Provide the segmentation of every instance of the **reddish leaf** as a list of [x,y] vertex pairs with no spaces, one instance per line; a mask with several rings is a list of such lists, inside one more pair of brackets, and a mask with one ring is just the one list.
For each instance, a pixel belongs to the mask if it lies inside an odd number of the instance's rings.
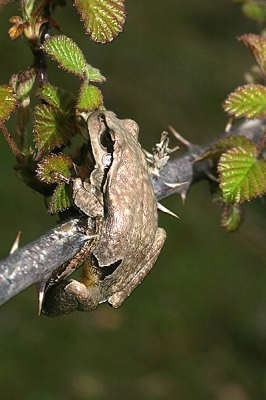
[[238,38],[250,51],[261,69],[262,73],[266,76],[266,39],[261,36],[260,36],[253,34],[247,34]]

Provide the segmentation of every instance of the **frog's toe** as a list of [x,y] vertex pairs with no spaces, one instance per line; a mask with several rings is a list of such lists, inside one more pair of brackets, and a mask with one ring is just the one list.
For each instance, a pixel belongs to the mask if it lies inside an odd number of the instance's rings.
[[100,301],[100,291],[98,286],[94,285],[87,287],[82,283],[78,281],[74,280],[71,280],[69,284],[65,287],[65,291],[70,297],[75,298],[75,299],[79,304],[77,308],[78,310],[88,312],[94,310],[98,305]]

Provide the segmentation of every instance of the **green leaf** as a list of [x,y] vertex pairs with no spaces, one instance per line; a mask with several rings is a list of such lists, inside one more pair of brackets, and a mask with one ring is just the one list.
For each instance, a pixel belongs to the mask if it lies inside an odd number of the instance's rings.
[[240,146],[244,146],[253,148],[254,145],[252,141],[248,139],[244,136],[237,136],[233,135],[219,140],[211,144],[209,148],[206,152],[198,157],[197,157],[196,161],[199,161],[208,158],[217,158],[221,156],[221,154],[230,149],[234,147]]
[[234,92],[230,94],[223,104],[224,109],[229,115],[233,115],[237,118],[244,117],[248,119],[255,118],[266,117],[266,88],[261,85],[250,84],[237,88]]
[[86,67],[86,75],[89,81],[92,82],[96,82],[101,83],[106,81],[106,79],[101,73],[99,69],[93,67],[89,64],[87,64]]
[[15,94],[10,86],[6,85],[2,85],[1,87],[0,85],[0,122],[2,122],[7,119],[8,119],[11,113],[15,111],[17,103],[18,103]]
[[54,60],[58,63],[61,68],[78,76],[83,79],[84,73],[86,69],[86,61],[84,56],[82,52],[75,42],[71,39],[63,35],[58,35],[60,36],[51,37],[47,39],[44,43],[41,48]]
[[90,84],[88,85],[86,81],[83,81],[80,87],[79,93],[78,96],[78,100],[76,106],[79,110],[92,111],[98,108],[103,104],[103,100],[101,91],[95,86]]
[[54,108],[58,109],[60,111],[64,114],[67,115],[73,111],[75,103],[75,101],[71,93],[65,91],[57,87],[53,86],[48,83],[46,83],[42,85],[42,86],[36,93],[37,96],[42,99]]
[[224,208],[221,219],[221,226],[228,232],[232,232],[238,229],[242,221],[243,215],[243,210],[240,204],[230,204],[229,205],[225,205]]
[[74,127],[72,123],[70,118],[65,117],[62,113],[48,105],[41,104],[35,107],[34,116],[34,131],[35,135],[34,138],[36,145],[39,151],[43,152],[50,151],[56,147],[60,147],[61,145],[66,144],[73,134],[74,132]]
[[25,20],[28,20],[31,16],[35,5],[35,1],[33,0],[23,0],[25,1],[21,2],[21,9],[23,17],[28,17],[23,19]]
[[265,21],[266,17],[266,13],[265,4],[264,6],[260,5],[254,1],[250,0],[243,5],[243,11],[246,16],[255,20],[261,22]]
[[253,34],[246,34],[238,38],[238,40],[242,42],[250,51],[255,59],[261,70],[265,78],[266,72],[266,39],[261,36],[260,36]]
[[57,187],[54,191],[54,192],[51,198],[50,204],[48,209],[48,213],[53,214],[59,213],[60,212],[70,207],[72,203],[71,202],[71,189],[70,185],[67,185],[63,183],[62,183],[57,186]]
[[231,203],[232,204],[236,203],[239,204],[246,200],[250,200],[255,197],[263,195],[266,191],[266,162],[262,160],[257,160],[257,150],[254,144],[253,147],[246,147],[240,146],[232,148],[222,155],[218,164],[218,169],[220,181],[220,187],[222,194],[223,201],[227,204]]
[[81,20],[84,21],[84,25],[87,33],[90,34],[92,40],[96,42],[104,43],[112,41],[123,29],[123,26],[125,22],[126,14],[125,9],[124,0],[74,0],[74,3],[78,11],[81,15]]
[[44,157],[42,161],[38,163],[38,167],[36,170],[37,177],[42,181],[49,184],[52,183],[60,183],[68,181],[71,176],[71,169],[73,168],[73,164],[72,159],[61,153],[57,154],[59,155],[54,154]]
[[27,103],[32,89],[35,81],[36,75],[35,71],[33,67],[31,67],[26,70],[18,73],[19,74],[13,74],[11,78],[9,83],[10,85],[13,89],[17,96],[20,103],[23,103],[25,99]]

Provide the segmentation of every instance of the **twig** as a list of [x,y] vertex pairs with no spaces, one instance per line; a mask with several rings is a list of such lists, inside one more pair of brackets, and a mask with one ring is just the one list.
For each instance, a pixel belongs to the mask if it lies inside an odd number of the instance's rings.
[[[17,250],[5,258],[0,263],[0,305],[4,304],[8,300],[32,284],[44,280],[52,274],[55,269],[74,256],[81,248],[88,238],[84,233],[84,224],[86,224],[86,218],[80,217],[71,220],[54,228],[36,240]],[[198,157],[205,152],[210,143],[202,146],[189,144],[187,153],[182,157],[171,160],[164,166],[159,176],[151,176],[156,197],[158,201],[173,194],[180,194],[184,200],[188,191],[192,184],[202,179],[212,179],[215,161],[204,160],[195,162]],[[263,135],[266,127],[266,120],[254,120],[245,122],[239,128],[224,133],[223,136],[234,135],[242,135],[248,138],[257,144]],[[178,185],[183,182],[187,182],[183,185]]]

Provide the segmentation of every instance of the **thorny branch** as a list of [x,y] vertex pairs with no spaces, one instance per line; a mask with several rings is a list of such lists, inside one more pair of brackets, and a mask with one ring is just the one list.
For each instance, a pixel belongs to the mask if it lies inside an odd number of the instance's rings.
[[[86,218],[80,216],[57,226],[29,244],[17,250],[0,261],[0,306],[14,296],[34,283],[45,281],[52,273],[56,269],[62,264],[73,257],[82,247],[89,238],[85,233],[84,225]],[[151,177],[156,197],[158,201],[163,199],[173,194],[179,194],[184,200],[191,185],[200,180],[204,179],[211,180],[215,174],[217,161],[208,159],[196,162],[194,161],[209,148],[210,143],[202,146],[196,145],[183,141],[187,151],[185,155],[168,161],[161,171],[160,176],[152,175]],[[255,143],[258,143],[266,128],[266,120],[254,120],[245,122],[236,129],[222,135],[224,137],[228,135],[241,135],[247,137]],[[181,186],[177,184],[187,182]]]

